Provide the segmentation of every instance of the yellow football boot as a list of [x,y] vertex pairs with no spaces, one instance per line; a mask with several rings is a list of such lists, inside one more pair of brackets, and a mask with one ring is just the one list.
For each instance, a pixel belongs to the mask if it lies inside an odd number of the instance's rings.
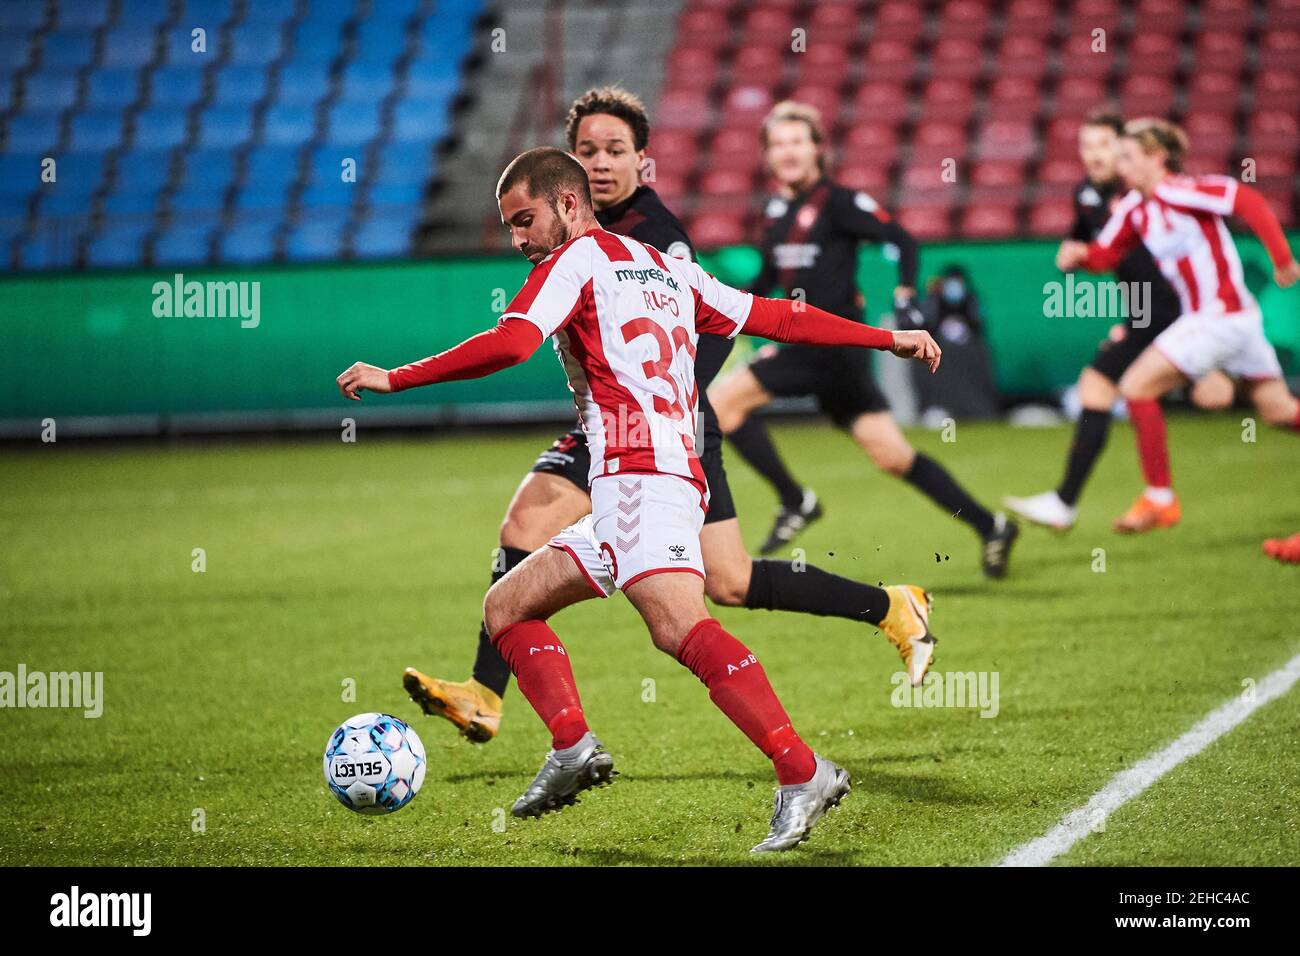
[[494,692],[474,679],[458,683],[432,678],[409,666],[403,673],[403,686],[413,701],[419,704],[425,715],[440,716],[453,723],[468,740],[475,743],[486,743],[498,734],[503,700]]
[[928,630],[928,619],[933,603],[930,594],[918,586],[908,585],[897,585],[884,588],[891,600],[888,612],[878,627],[897,649],[906,669],[912,686],[919,686],[933,660],[936,639]]

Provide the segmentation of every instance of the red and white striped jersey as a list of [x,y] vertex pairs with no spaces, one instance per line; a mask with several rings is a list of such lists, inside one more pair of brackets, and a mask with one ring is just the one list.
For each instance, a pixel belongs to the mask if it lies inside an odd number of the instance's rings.
[[1243,278],[1242,263],[1223,218],[1237,212],[1239,193],[1245,190],[1231,177],[1212,175],[1170,175],[1157,184],[1149,198],[1133,189],[1118,202],[1110,219],[1089,248],[1087,267],[1107,271],[1138,242],[1144,243],[1180,298],[1183,313],[1237,313],[1258,308]]
[[668,256],[636,240],[595,228],[561,245],[534,267],[522,289],[508,305],[501,319],[523,318],[554,339],[587,438],[592,462],[589,478],[624,473],[672,474],[691,481],[708,494],[697,451],[698,388],[695,379],[696,342],[703,331],[734,338],[748,318],[754,297],[721,283],[691,261]]

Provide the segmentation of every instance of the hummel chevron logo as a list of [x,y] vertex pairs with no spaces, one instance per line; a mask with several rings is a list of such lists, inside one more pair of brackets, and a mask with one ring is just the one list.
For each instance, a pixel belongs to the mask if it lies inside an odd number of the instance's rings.
[[620,537],[616,537],[616,545],[620,551],[628,551],[640,541],[639,534],[638,534],[627,540]]
[[639,508],[640,498],[630,501],[622,501],[618,503],[619,510],[625,514],[630,514],[636,511]]
[[638,515],[629,520],[619,517],[617,520],[617,524],[620,531],[627,532],[634,530],[639,524],[640,516]]
[[619,489],[621,494],[626,497],[631,497],[639,492],[639,484],[635,482],[625,482],[620,480],[619,485]]

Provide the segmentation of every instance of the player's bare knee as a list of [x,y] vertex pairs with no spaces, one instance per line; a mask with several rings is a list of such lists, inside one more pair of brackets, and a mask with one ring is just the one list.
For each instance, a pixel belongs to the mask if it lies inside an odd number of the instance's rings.
[[749,583],[747,577],[727,572],[711,571],[705,579],[705,591],[710,600],[721,606],[737,607],[744,606],[748,591]]
[[490,636],[495,637],[500,631],[522,619],[516,602],[512,596],[512,590],[509,584],[503,585],[505,578],[493,584],[485,595],[483,605],[483,622]]

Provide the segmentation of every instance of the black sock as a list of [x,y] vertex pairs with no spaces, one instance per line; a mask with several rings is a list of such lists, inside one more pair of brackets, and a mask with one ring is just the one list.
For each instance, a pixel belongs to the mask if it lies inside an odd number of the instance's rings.
[[758,417],[751,415],[738,429],[727,436],[745,461],[774,487],[783,506],[790,510],[799,510],[803,500],[803,489],[790,474],[776,449],[766,428]]
[[951,514],[969,524],[983,537],[987,537],[992,533],[995,522],[994,516],[972,498],[940,464],[927,456],[918,452],[911,468],[903,478]]
[[1084,409],[1077,423],[1073,442],[1068,456],[1066,471],[1057,492],[1063,502],[1072,507],[1076,504],[1084,485],[1107,442],[1112,417],[1110,411],[1099,411]]
[[[511,675],[510,668],[493,645],[485,626],[481,622],[478,648],[472,674],[474,679],[490,689],[499,696],[503,695],[508,685]],[[504,567],[492,571],[493,584],[525,559],[531,553],[526,550],[503,546],[501,556],[504,560]]]
[[888,612],[889,596],[883,589],[835,575],[808,564],[798,570],[787,560],[755,559],[752,564],[751,579],[744,606],[752,609],[785,610],[827,616],[836,616],[878,625]]

